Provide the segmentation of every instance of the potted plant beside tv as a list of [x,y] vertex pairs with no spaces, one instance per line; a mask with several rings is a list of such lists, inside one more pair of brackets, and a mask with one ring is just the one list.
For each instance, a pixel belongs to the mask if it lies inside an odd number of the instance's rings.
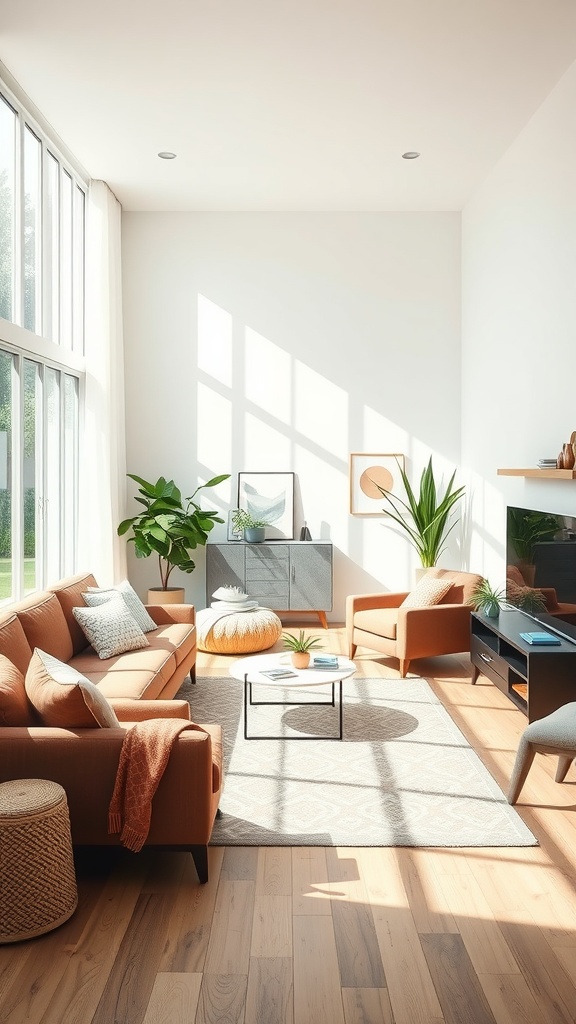
[[139,485],[137,500],[144,508],[138,515],[122,521],[116,530],[120,536],[132,531],[128,541],[133,543],[137,558],[146,558],[152,555],[157,555],[160,577],[160,587],[151,587],[148,593],[148,603],[181,603],[184,599],[184,589],[180,587],[169,587],[169,578],[176,567],[184,573],[192,573],[196,566],[189,553],[197,547],[205,545],[209,534],[216,522],[225,522],[216,511],[202,509],[195,498],[199,491],[219,484],[229,478],[229,474],[220,475],[197,487],[190,497],[184,498],[173,480],[167,481],[163,476],[153,483],[133,474],[126,474]]
[[445,547],[447,538],[458,521],[457,517],[450,522],[451,515],[456,504],[465,491],[464,485],[454,489],[455,470],[448,483],[441,498],[434,476],[432,456],[421,474],[418,493],[413,489],[406,473],[398,462],[398,466],[406,496],[406,501],[375,483],[385,499],[388,507],[383,510],[406,534],[419,555],[421,565],[424,570],[435,566]]

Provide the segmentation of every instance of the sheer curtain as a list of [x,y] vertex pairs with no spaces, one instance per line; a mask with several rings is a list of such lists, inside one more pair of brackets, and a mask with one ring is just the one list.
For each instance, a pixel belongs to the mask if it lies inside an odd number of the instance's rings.
[[85,415],[80,475],[79,526],[79,568],[92,571],[100,585],[112,584],[126,577],[126,540],[117,536],[116,528],[125,514],[126,477],[121,259],[121,206],[104,181],[92,181],[88,193],[86,236],[86,342]]

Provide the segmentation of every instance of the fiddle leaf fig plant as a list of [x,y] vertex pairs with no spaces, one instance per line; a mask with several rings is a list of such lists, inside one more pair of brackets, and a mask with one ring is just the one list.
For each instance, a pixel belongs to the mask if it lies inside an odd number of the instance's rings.
[[219,484],[229,478],[229,474],[220,475],[197,487],[190,497],[184,498],[173,480],[167,481],[163,476],[153,483],[133,474],[126,474],[139,485],[137,500],[144,508],[138,515],[121,521],[116,531],[121,536],[133,531],[128,541],[133,543],[137,558],[145,558],[157,554],[162,589],[167,590],[170,576],[175,567],[186,573],[194,572],[195,564],[189,554],[198,546],[204,546],[215,523],[225,522],[216,511],[202,509],[198,502],[194,500],[199,491]]

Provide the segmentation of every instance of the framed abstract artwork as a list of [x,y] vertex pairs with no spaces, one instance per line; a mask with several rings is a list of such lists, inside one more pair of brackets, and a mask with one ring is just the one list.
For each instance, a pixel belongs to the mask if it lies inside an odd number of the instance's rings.
[[351,515],[380,516],[385,514],[383,497],[377,486],[394,493],[398,487],[402,488],[400,469],[404,470],[405,456],[399,453],[384,454],[368,453],[351,453],[349,467],[350,491],[350,511]]
[[255,518],[266,522],[266,539],[294,539],[294,472],[281,473],[267,472],[239,472],[238,477],[238,507],[247,511]]

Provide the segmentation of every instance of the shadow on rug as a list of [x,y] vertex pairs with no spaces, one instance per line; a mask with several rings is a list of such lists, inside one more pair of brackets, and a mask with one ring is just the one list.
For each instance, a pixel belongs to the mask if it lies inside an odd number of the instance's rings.
[[[330,689],[298,691],[259,687],[255,700],[303,700],[301,707],[250,707],[250,731],[283,736],[275,740],[243,740],[243,686],[230,677],[199,677],[195,686],[186,683],[176,695],[189,700],[194,721],[221,723],[224,736],[225,783],[221,803],[222,817],[215,822],[211,845],[473,847],[530,846],[538,843],[425,681],[420,679],[348,679],[344,684],[344,740],[328,742],[325,738],[337,730],[337,710],[331,707],[307,707],[305,701],[325,699]],[[291,742],[290,736],[312,735],[319,738],[305,742]]]

